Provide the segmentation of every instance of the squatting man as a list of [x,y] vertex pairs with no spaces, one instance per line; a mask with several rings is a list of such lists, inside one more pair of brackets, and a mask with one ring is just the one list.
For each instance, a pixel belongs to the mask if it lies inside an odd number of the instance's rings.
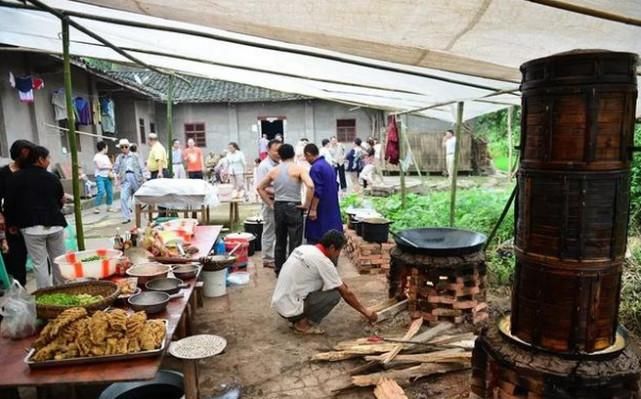
[[284,264],[280,273],[272,299],[272,307],[284,318],[291,322],[295,332],[302,334],[321,334],[325,333],[317,326],[339,302],[342,297],[353,309],[359,312],[372,323],[378,319],[376,313],[365,308],[356,296],[341,279],[337,271],[336,267],[340,253],[346,242],[345,235],[335,230],[329,230],[316,245],[303,245],[296,248]]

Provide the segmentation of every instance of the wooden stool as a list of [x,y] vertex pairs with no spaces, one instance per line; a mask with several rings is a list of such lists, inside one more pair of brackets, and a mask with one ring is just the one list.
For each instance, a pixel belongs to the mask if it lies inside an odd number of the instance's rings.
[[169,353],[173,356],[183,361],[184,384],[185,399],[199,399],[198,372],[198,360],[214,356],[220,354],[225,348],[227,344],[226,340],[220,336],[203,334],[189,337],[171,343],[169,349]]

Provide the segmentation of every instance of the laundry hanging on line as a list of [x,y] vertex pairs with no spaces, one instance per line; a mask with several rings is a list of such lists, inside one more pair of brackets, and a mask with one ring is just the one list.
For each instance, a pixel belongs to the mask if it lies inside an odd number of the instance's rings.
[[39,78],[34,78],[29,75],[20,77],[16,77],[12,72],[9,72],[9,80],[11,87],[17,89],[20,102],[31,103],[34,101],[34,97],[33,90],[39,90],[44,88],[44,80]]
[[107,97],[101,97],[100,100],[101,121],[102,131],[105,133],[115,133],[115,117],[114,104],[112,99]]
[[90,103],[88,100],[83,97],[76,97],[73,103],[75,108],[76,116],[76,122],[80,125],[92,125],[92,115]]

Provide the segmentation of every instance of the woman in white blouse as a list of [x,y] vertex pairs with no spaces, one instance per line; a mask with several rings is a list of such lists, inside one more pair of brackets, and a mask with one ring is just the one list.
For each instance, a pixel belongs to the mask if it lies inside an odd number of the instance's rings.
[[99,141],[97,144],[97,152],[94,157],[94,174],[97,186],[97,195],[95,199],[95,204],[94,213],[101,213],[99,208],[102,204],[103,200],[106,196],[106,211],[113,211],[112,206],[113,197],[112,176],[112,164],[107,154],[108,150],[107,144],[103,141]]
[[244,178],[244,174],[246,167],[246,160],[237,143],[231,142],[228,146],[228,152],[226,156],[226,161],[228,173],[231,183],[238,194],[239,198],[245,189]]

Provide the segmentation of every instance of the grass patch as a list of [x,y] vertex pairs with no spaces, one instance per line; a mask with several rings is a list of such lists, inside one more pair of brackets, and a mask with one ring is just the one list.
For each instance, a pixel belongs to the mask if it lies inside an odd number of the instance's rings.
[[494,167],[498,170],[505,172],[508,172],[509,168],[509,166],[508,157],[498,157],[494,159],[493,158]]

